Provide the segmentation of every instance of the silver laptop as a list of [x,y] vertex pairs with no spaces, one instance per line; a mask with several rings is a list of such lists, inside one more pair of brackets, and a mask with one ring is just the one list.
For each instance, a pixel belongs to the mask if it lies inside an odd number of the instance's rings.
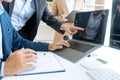
[[[106,31],[108,16],[109,10],[105,10],[107,9],[103,10],[91,11],[86,12],[82,12],[76,13],[74,25],[80,27],[81,27],[81,26],[85,28],[85,30],[83,31],[79,31],[74,35],[73,36],[71,40],[68,40],[68,42],[69,42],[71,46],[68,48],[64,47],[62,50],[58,50],[54,52],[56,54],[74,63],[79,61],[79,60],[85,56],[89,55],[90,53],[98,48],[102,45],[104,44],[105,33]],[[94,25],[94,26],[92,25],[90,26],[91,22],[88,21],[91,21],[92,18],[90,17],[93,15],[97,15],[96,19],[97,21],[94,21],[94,23],[100,24],[98,25]],[[94,31],[93,31],[90,33],[95,36],[91,38],[91,35],[89,36],[88,32],[89,34],[90,32],[89,29],[93,29]],[[95,31],[94,29],[94,28],[88,28],[88,27],[92,27],[92,26],[96,28],[95,29]],[[96,22],[98,21],[98,23]],[[100,14],[97,14],[98,13]]]

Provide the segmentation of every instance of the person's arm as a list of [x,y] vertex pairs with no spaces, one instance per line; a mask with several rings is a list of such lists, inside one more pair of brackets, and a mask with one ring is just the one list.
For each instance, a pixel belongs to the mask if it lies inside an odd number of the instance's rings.
[[49,11],[47,7],[47,5],[44,10],[44,12],[42,18],[42,19],[44,22],[55,30],[59,32],[61,32],[61,28],[60,28],[63,23],[56,18],[54,18],[56,17],[52,15]]
[[58,4],[57,0],[53,0],[52,5],[52,6],[51,10],[52,8],[51,12],[54,16],[58,16],[58,11],[57,2]]
[[53,0],[51,10],[51,14],[53,15],[59,20],[63,22],[69,21],[68,20],[67,18],[66,20],[66,15],[65,14],[61,14],[60,16],[59,11],[59,7],[58,9],[59,2],[57,0]]
[[22,48],[25,47],[23,48],[28,48],[32,49],[36,51],[48,51],[48,46],[49,44],[48,43],[40,42],[36,42],[30,41],[26,39],[25,39],[19,35],[19,34],[14,28],[13,30],[13,34],[12,47],[13,50],[17,50]]
[[13,34],[12,47],[13,50],[17,50],[23,48],[28,48],[32,49],[36,51],[46,51],[50,50],[51,51],[55,51],[55,50],[63,48],[63,46],[69,47],[71,45],[66,41],[59,41],[56,43],[52,43],[48,44],[50,43],[40,42],[36,42],[30,41],[21,37],[15,29],[13,27]]

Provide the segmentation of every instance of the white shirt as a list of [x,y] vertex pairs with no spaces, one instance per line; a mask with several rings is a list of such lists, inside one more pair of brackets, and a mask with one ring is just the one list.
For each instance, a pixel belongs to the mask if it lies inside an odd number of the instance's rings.
[[[3,54],[2,41],[2,33],[1,26],[1,22],[0,24],[0,60],[3,59]],[[2,75],[0,76],[4,76],[4,66],[5,62],[2,62],[0,74]],[[0,16],[4,11],[4,9],[1,3],[0,4]]]
[[[2,46],[2,35],[1,26],[1,22],[0,24],[0,59],[4,58],[3,57]],[[2,14],[4,10],[2,4],[0,2],[0,16]]]
[[[1,26],[1,22],[0,24],[0,60],[3,59],[3,51],[2,48],[3,50],[2,45],[2,35]],[[4,76],[4,66],[5,62],[2,62],[0,74],[3,76]],[[1,11],[0,10],[0,12],[1,12]]]
[[75,0],[66,0],[67,8],[68,6],[69,14],[72,10],[73,11],[75,3]]
[[4,58],[3,57],[2,44],[2,35],[1,26],[1,22],[0,24],[0,59]]
[[20,30],[25,24],[30,17],[34,14],[35,10],[34,0],[15,0],[15,3],[13,11],[11,18],[11,19],[13,25],[16,30]]

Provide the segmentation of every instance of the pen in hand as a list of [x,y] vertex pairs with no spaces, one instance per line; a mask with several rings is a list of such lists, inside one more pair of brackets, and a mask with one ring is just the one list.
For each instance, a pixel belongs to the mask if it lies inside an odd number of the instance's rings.
[[[27,53],[32,53],[36,55],[37,55],[37,52],[31,49],[28,49]],[[26,49],[24,47],[21,49]]]

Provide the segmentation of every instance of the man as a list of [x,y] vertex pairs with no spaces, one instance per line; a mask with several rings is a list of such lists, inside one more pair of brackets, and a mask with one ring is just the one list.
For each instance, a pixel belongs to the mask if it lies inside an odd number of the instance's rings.
[[59,21],[51,15],[46,5],[46,0],[13,0],[13,2],[9,4],[3,3],[4,6],[8,13],[10,14],[12,23],[14,28],[19,32],[21,36],[22,36],[26,39],[33,41],[36,35],[39,23],[41,20],[46,23],[46,24],[50,26],[54,29],[60,33],[61,32],[60,27],[67,31],[68,33],[72,34],[69,30],[68,28],[73,27],[73,26],[67,23],[64,23],[64,24]]
[[[3,0],[0,0],[0,77],[6,76],[9,75],[16,75],[16,74],[21,72],[27,69],[31,68],[35,68],[36,66],[33,64],[28,64],[26,63],[32,62],[36,63],[37,57],[34,50],[39,51],[49,51],[47,50],[53,51],[57,49],[61,49],[63,45],[67,47],[71,46],[67,43],[68,42],[62,41],[59,43],[53,44],[55,43],[47,44],[49,43],[36,42],[28,41],[28,40],[21,37],[18,33],[13,27],[9,17],[5,10],[4,9],[1,3],[3,2]],[[11,0],[4,0],[4,1],[9,2],[13,1]],[[17,51],[12,52],[12,49]]]

